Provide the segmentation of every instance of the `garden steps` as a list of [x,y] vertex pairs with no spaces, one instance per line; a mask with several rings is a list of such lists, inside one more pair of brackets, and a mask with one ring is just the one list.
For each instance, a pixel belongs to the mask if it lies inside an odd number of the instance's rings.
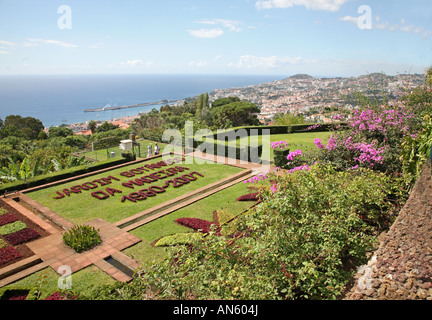
[[143,211],[125,219],[121,220],[114,224],[116,226],[128,232],[143,225],[170,213],[195,202],[245,180],[253,176],[252,170],[248,169],[229,177],[206,186],[156,206]]

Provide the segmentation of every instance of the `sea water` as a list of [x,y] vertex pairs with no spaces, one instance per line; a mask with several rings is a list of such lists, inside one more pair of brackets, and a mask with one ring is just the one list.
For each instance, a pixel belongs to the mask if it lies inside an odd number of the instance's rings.
[[98,120],[102,121],[136,115],[142,112],[150,111],[153,107],[159,109],[160,105],[155,105],[116,110],[92,112],[83,112],[87,109],[132,105],[160,101],[164,99],[171,100],[180,100],[218,89],[249,86],[281,79],[282,77],[266,75],[57,75],[18,75],[16,76],[0,76],[0,118],[4,120],[7,115],[20,115],[24,117],[30,116],[41,120],[45,127],[58,126],[62,124],[83,123],[90,120]]

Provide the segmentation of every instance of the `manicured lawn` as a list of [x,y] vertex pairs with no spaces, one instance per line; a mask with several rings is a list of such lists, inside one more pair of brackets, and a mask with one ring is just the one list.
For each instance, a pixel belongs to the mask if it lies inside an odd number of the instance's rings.
[[[283,134],[276,134],[270,136],[270,143],[275,142],[282,141],[286,141],[289,145],[290,150],[294,150],[301,149],[305,150],[315,148],[314,139],[318,138],[322,139],[322,143],[326,144],[332,133],[330,132],[307,132],[303,133]],[[261,136],[253,136],[237,139],[237,146],[241,146],[244,144],[259,145],[263,143]],[[269,147],[270,160],[273,161],[274,157],[273,150]],[[228,144],[227,140],[224,144]],[[264,158],[264,151],[263,156]]]
[[[118,145],[113,147],[101,149],[99,150],[89,151],[81,154],[98,161],[103,161],[112,158],[111,153],[112,152],[116,153],[115,154],[114,158],[121,158],[121,151]],[[154,148],[155,142],[148,140],[141,140],[136,141],[140,144],[140,150],[135,146],[135,150],[137,157],[142,158],[147,158],[147,148],[150,143],[152,146],[152,150],[154,153]],[[166,144],[164,143],[158,143],[162,151]],[[138,154],[139,150],[140,152],[140,157]]]
[[[140,163],[113,170],[100,174],[88,177],[61,185],[52,187],[29,193],[27,195],[71,222],[77,224],[83,224],[96,218],[100,218],[108,222],[113,223],[154,206],[235,174],[243,170],[238,168],[214,163],[198,164],[177,163],[170,166],[163,167],[131,177],[122,176],[121,173],[126,172],[144,165],[156,163],[163,160],[160,158]],[[197,179],[175,189],[171,183],[163,193],[159,193],[142,201],[133,202],[128,200],[122,201],[123,196],[127,196],[131,193],[154,186],[160,187],[165,185],[166,181],[192,172],[198,172],[205,177],[196,176]],[[173,176],[140,186],[134,186],[133,189],[121,184],[150,174],[164,169],[168,170],[175,167],[185,167],[189,169],[178,173]],[[56,193],[64,194],[65,189],[70,190],[75,186],[80,185],[100,179],[109,177],[110,176],[116,178],[120,181],[111,179],[108,185],[102,186],[97,182],[98,187],[91,190],[85,190],[77,194],[73,193],[60,199],[53,199],[60,195]],[[114,189],[119,191],[105,199],[101,200],[92,196],[92,192],[102,191],[108,194],[106,188]]]
[[129,232],[142,239],[143,241],[123,252],[141,262],[151,263],[154,260],[159,261],[166,256],[166,249],[162,247],[153,247],[152,243],[163,237],[178,233],[192,232],[191,229],[176,224],[175,220],[179,218],[198,218],[210,221],[213,221],[213,212],[216,210],[224,210],[236,215],[253,206],[256,202],[240,202],[235,200],[240,196],[252,192],[247,189],[250,184],[239,183],[206,198],[185,207],[154,221]]

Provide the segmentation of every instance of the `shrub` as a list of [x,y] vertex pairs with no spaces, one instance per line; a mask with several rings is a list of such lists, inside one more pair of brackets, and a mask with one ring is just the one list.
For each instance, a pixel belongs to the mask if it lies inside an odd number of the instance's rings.
[[21,255],[15,248],[11,247],[5,247],[7,248],[0,249],[0,265],[3,264],[4,264],[19,258],[21,257]]
[[176,222],[186,227],[191,228],[196,231],[200,231],[204,233],[208,233],[212,230],[212,226],[217,226],[215,223],[200,219],[196,218],[180,218],[176,220]]
[[7,241],[13,245],[17,245],[31,241],[40,237],[39,233],[30,228],[26,228],[21,230],[4,236]]
[[250,193],[241,196],[236,199],[238,201],[258,201],[262,198],[261,197],[259,193]]
[[23,229],[27,228],[27,226],[24,222],[20,221],[15,221],[17,222],[10,223],[0,227],[0,235],[5,235],[19,231]]
[[1,216],[8,213],[9,212],[5,209],[0,207],[0,216]]
[[167,236],[162,238],[158,240],[155,244],[156,247],[171,246],[182,245],[186,245],[192,243],[192,240],[197,239],[202,237],[202,233],[192,233],[188,232],[190,233],[180,233]]
[[101,239],[98,233],[99,230],[97,230],[93,227],[85,225],[79,225],[73,227],[67,231],[63,235],[63,239],[64,243],[73,249],[78,253],[89,249],[101,243]]
[[18,221],[19,220],[15,215],[11,214],[5,214],[0,216],[0,226],[1,226]]

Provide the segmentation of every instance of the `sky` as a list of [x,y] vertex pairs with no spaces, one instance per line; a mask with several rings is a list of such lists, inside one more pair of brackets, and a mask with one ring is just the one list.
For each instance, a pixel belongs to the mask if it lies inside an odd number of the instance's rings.
[[79,74],[214,74],[289,75],[304,73],[314,76],[355,76],[377,72],[393,75],[403,73],[424,73],[426,68],[432,65],[432,1],[428,0],[198,0],[60,0],[0,0],[0,75]]

